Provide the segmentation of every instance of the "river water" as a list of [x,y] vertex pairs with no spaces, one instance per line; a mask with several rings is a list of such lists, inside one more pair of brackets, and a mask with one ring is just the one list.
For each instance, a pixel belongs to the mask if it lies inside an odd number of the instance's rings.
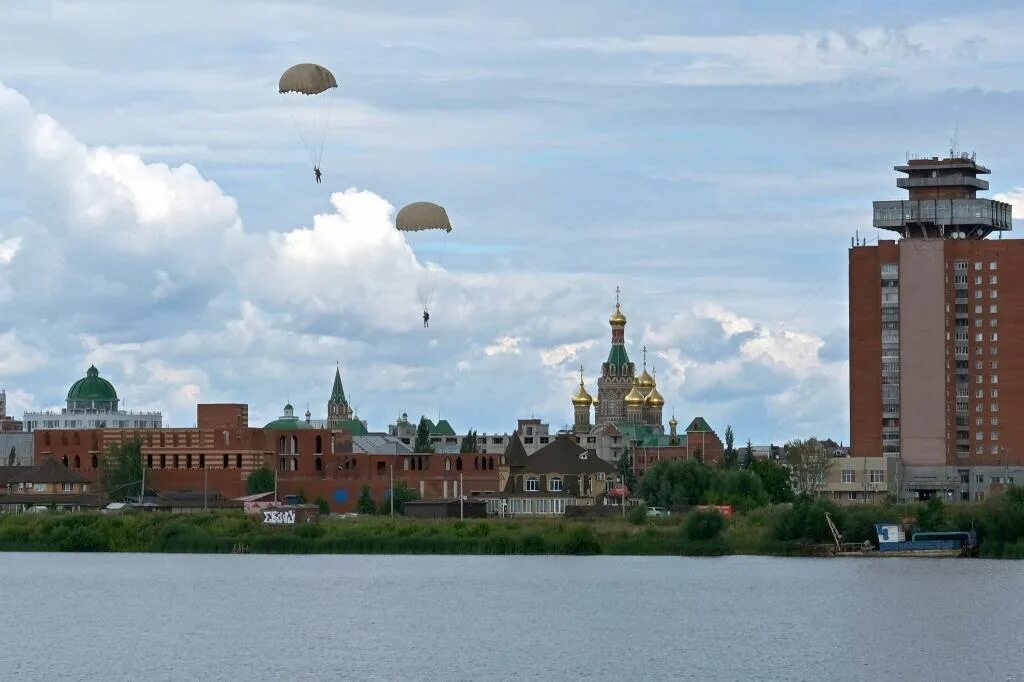
[[1020,600],[1024,563],[975,560],[602,557],[250,556],[0,553],[0,675],[7,680],[806,680],[1024,680],[1024,611]]

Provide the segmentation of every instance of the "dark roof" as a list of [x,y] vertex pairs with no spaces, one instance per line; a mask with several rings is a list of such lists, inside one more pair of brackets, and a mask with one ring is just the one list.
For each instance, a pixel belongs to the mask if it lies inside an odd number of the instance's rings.
[[9,479],[8,483],[89,483],[89,479],[69,469],[52,457],[46,457],[40,464],[24,472]]
[[504,453],[506,464],[510,467],[519,467],[524,466],[527,460],[528,456],[518,433],[514,433],[510,439]]
[[691,432],[713,432],[713,430],[704,419],[703,417],[695,417],[684,431]]
[[100,494],[82,494],[54,493],[50,494],[38,493],[27,493],[25,494],[0,494],[0,505],[42,505],[46,506],[53,505],[73,505],[91,507],[100,507],[102,503]]
[[25,465],[18,466],[8,466],[0,467],[0,486],[6,486],[14,477],[19,476],[31,470],[34,467]]
[[568,437],[557,437],[556,439],[533,454],[527,457],[521,467],[523,471],[533,473],[546,473],[553,472],[565,474],[602,472],[607,473],[613,473],[617,470],[614,465],[600,458],[593,452],[581,447]]

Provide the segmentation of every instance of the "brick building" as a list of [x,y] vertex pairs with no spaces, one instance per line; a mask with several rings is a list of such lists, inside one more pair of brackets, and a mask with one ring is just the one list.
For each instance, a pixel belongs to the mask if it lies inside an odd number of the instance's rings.
[[1024,242],[990,237],[1012,229],[1011,205],[976,196],[989,185],[979,176],[990,172],[967,154],[951,154],[949,158],[912,159],[894,169],[907,175],[896,182],[910,193],[907,200],[873,202],[874,227],[898,233],[899,241],[882,241],[873,246],[855,242],[849,253],[850,301],[850,387],[852,454],[856,457],[896,457],[896,493],[902,498],[926,498],[938,493],[955,500],[981,500],[991,484],[1003,484],[1024,473],[1024,422],[1018,419],[1024,398],[1024,359],[1020,352],[1024,337]]

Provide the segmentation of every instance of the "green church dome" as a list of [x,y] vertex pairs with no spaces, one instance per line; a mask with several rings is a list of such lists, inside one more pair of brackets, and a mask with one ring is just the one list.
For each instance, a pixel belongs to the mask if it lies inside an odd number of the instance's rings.
[[116,391],[110,382],[100,377],[98,371],[95,366],[90,366],[85,377],[75,382],[70,389],[67,397],[68,407],[72,409],[78,408],[103,407],[115,410],[118,399]]

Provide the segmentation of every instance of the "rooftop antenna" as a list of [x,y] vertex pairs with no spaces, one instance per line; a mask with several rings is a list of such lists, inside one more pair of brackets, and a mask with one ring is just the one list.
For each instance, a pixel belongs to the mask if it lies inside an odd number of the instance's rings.
[[958,120],[955,120],[954,124],[954,128],[953,135],[950,141],[950,158],[955,158],[959,155],[958,136]]

